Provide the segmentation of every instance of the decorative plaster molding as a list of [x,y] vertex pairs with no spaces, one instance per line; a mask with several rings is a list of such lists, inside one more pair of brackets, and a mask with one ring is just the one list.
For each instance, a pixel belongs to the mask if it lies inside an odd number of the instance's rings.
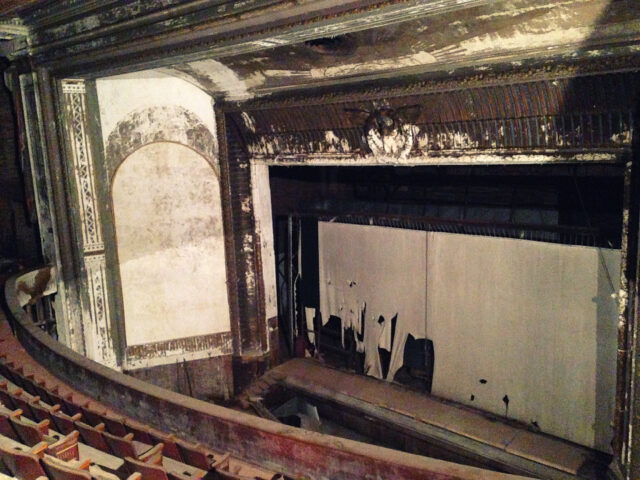
[[85,254],[93,252],[100,252],[104,251],[104,245],[100,223],[99,213],[96,199],[93,163],[89,140],[86,131],[86,94],[84,82],[76,80],[65,80],[61,84],[69,115],[68,122],[68,130],[72,156],[74,165],[74,172],[82,230],[83,248]]
[[113,368],[117,368],[117,362],[115,357],[110,325],[110,316],[106,280],[106,259],[104,254],[85,256],[84,261],[87,278],[87,282],[89,301],[89,313],[88,317],[91,321],[91,325],[87,325],[85,319],[85,335],[90,332],[93,345],[91,354],[92,358],[102,364]]
[[154,342],[144,344],[127,346],[126,350],[125,369],[131,369],[146,368],[154,366],[173,363],[185,360],[191,361],[216,356],[216,357],[233,354],[232,332],[220,332],[213,334],[181,338],[166,341]]
[[19,19],[13,19],[6,21],[0,21],[0,39],[5,40],[11,40],[17,37],[25,37],[29,35],[29,28],[23,24]]
[[62,89],[63,93],[80,93],[84,94],[86,91],[84,80],[77,80],[72,79],[68,80],[64,80],[62,83]]
[[65,124],[73,168],[73,176],[76,188],[76,204],[82,236],[82,250],[86,278],[82,279],[87,295],[82,301],[82,315],[84,327],[84,344],[88,356],[101,364],[113,368],[117,368],[117,364],[111,331],[111,318],[109,308],[106,268],[106,260],[95,185],[94,168],[89,136],[87,132],[86,90],[84,80],[64,80],[62,83],[63,101],[66,113]]

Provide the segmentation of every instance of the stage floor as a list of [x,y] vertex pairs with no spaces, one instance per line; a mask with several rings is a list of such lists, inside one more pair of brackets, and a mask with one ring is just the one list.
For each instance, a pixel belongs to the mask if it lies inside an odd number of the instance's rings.
[[259,389],[275,383],[309,398],[321,400],[359,412],[366,416],[411,436],[430,441],[440,446],[450,447],[452,451],[468,453],[468,458],[484,458],[501,470],[543,478],[573,478],[577,475],[589,477],[590,464],[602,462],[603,456],[587,448],[540,433],[535,433],[505,420],[494,418],[472,409],[447,402],[382,380],[328,367],[313,359],[292,359],[268,372],[252,389],[254,394],[259,394]]

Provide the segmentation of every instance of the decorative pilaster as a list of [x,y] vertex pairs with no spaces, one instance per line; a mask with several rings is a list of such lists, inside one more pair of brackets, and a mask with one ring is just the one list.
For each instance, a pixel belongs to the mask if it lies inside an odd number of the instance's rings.
[[72,176],[75,184],[75,194],[72,199],[76,210],[76,219],[81,235],[81,252],[85,276],[82,287],[83,293],[83,324],[87,356],[105,365],[116,368],[117,364],[111,332],[111,323],[108,298],[105,250],[98,209],[93,161],[91,151],[90,139],[87,132],[86,90],[84,80],[63,80],[62,84],[63,102],[65,110],[65,129],[67,134],[68,148],[73,164]]
[[61,259],[58,226],[55,210],[53,189],[47,147],[45,141],[44,121],[41,101],[37,86],[37,76],[33,73],[26,73],[19,76],[20,92],[20,101],[14,100],[15,104],[23,107],[18,113],[22,113],[29,160],[34,200],[42,255],[44,262],[55,266],[57,272],[58,290],[54,300],[55,306],[58,340],[78,353],[84,353],[84,345],[79,308],[69,308],[73,295],[69,290],[70,285],[65,283],[62,274],[63,268]]
[[83,249],[85,254],[95,252],[104,252],[104,246],[101,229],[98,219],[98,211],[96,202],[93,167],[89,142],[86,132],[86,108],[85,104],[86,94],[84,81],[79,80],[63,81],[63,92],[70,115],[68,128],[70,136],[71,148],[74,166],[79,212],[82,225],[82,231]]

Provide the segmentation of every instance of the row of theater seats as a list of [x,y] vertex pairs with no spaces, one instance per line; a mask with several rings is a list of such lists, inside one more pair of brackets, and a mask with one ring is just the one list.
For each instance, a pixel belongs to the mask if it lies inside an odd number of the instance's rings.
[[241,461],[226,453],[214,452],[200,445],[185,441],[125,417],[119,417],[90,402],[84,405],[74,403],[72,394],[61,396],[57,386],[47,387],[43,380],[37,381],[33,375],[26,375],[23,369],[6,360],[6,355],[0,354],[0,393],[0,455],[5,473],[22,480],[34,480],[45,477],[55,480],[97,479],[102,480],[185,480],[189,479],[264,480],[284,479],[285,477]]

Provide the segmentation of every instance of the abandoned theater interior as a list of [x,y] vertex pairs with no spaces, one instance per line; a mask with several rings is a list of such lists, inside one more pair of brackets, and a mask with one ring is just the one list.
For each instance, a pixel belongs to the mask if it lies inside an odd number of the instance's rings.
[[0,3],[0,64],[5,82],[0,92],[0,274],[4,287],[0,332],[0,475],[23,479],[426,479],[631,479],[640,478],[640,415],[638,350],[638,245],[640,205],[640,146],[634,133],[640,113],[640,1],[624,0],[5,0]]

